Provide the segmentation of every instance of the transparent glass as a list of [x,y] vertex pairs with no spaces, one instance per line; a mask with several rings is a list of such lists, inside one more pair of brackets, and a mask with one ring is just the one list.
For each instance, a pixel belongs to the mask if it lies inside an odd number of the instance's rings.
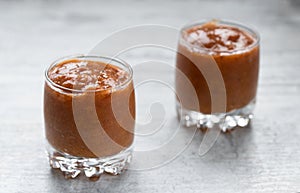
[[200,128],[211,128],[217,124],[222,131],[227,131],[237,127],[246,127],[253,117],[253,111],[255,106],[259,69],[259,43],[260,39],[258,33],[250,28],[240,24],[232,22],[215,20],[217,21],[211,21],[217,26],[222,26],[239,31],[248,35],[252,39],[252,43],[249,45],[230,50],[215,50],[207,48],[200,43],[191,43],[191,39],[196,42],[198,37],[191,37],[191,31],[202,25],[206,25],[209,21],[206,21],[186,26],[181,31],[178,46],[178,52],[176,60],[176,84],[177,102],[176,106],[179,118],[184,125],[189,127],[195,125]]
[[[44,98],[44,114],[45,130],[47,142],[47,150],[51,167],[62,171],[66,178],[74,178],[81,173],[88,177],[98,177],[104,172],[116,175],[122,172],[130,162],[134,137],[135,115],[135,99],[132,76],[133,74],[131,67],[125,62],[118,59],[110,58],[99,56],[90,56],[78,55],[63,58],[56,61],[46,70],[45,75]],[[72,77],[75,83],[72,87],[65,87],[53,81],[50,77],[50,73],[64,73],[54,69],[62,64],[72,62],[79,63],[86,63],[93,62],[103,69],[109,65],[115,69],[120,69],[127,74],[126,78],[114,86],[108,87],[89,89],[82,89],[75,82],[80,82],[82,77],[87,77],[78,65],[74,70],[79,73]],[[66,77],[70,76],[66,70]],[[117,75],[113,73],[111,76]]]

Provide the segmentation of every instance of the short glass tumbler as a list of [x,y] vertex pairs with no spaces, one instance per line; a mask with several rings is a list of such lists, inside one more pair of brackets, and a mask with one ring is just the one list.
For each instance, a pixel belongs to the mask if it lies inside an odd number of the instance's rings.
[[177,112],[182,124],[186,126],[196,126],[200,128],[211,128],[217,126],[224,132],[237,127],[246,127],[252,118],[256,99],[259,69],[259,37],[258,33],[251,29],[240,24],[224,21],[214,20],[194,24],[184,27],[181,31],[179,39],[177,56],[176,61],[176,76]]
[[47,150],[51,167],[62,171],[66,178],[74,178],[81,173],[88,177],[98,178],[104,172],[116,175],[121,173],[126,167],[131,160],[132,150],[132,145],[134,138],[135,116],[135,97],[132,77],[133,73],[131,68],[126,62],[116,59],[98,56],[92,56],[78,55],[63,58],[56,61],[46,70],[45,75],[44,98],[44,112],[45,130],[47,141]]

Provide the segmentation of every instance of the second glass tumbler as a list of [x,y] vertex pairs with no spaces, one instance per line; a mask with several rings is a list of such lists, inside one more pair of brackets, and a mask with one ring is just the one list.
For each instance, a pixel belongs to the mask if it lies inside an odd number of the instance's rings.
[[[194,24],[186,27],[181,30],[179,41],[176,65],[177,67],[176,80],[177,108],[179,117],[186,126],[195,125],[199,127],[209,128],[217,124],[222,131],[226,131],[238,127],[244,127],[248,125],[250,120],[253,116],[253,111],[255,104],[258,80],[259,64],[259,37],[257,33],[248,27],[236,23],[221,21],[212,21]],[[191,85],[189,88],[187,84]]]

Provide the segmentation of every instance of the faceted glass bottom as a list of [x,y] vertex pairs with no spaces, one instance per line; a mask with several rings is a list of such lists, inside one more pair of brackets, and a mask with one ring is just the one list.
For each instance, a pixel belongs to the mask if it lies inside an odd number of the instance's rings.
[[224,132],[229,131],[237,127],[246,127],[250,122],[253,117],[253,112],[255,105],[255,100],[252,100],[249,104],[242,108],[233,110],[229,112],[225,113],[209,114],[203,114],[199,112],[188,110],[181,107],[180,103],[177,102],[176,106],[177,110],[177,114],[179,119],[181,123],[187,127],[196,126],[197,126],[197,128],[209,129],[216,125],[217,124],[220,129]]
[[79,174],[83,174],[89,178],[98,178],[104,172],[109,174],[116,175],[120,174],[126,169],[128,165],[131,161],[132,155],[132,147],[127,148],[129,149],[124,150],[119,153],[115,155],[110,156],[101,158],[89,158],[72,156],[68,154],[60,152],[56,150],[48,144],[47,150],[49,161],[50,166],[55,169],[58,169],[64,174],[65,178],[76,178]]

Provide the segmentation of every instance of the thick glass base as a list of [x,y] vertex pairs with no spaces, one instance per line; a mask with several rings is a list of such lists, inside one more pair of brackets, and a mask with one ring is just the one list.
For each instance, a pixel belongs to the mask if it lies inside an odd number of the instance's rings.
[[216,125],[217,124],[220,129],[224,132],[229,131],[237,127],[246,127],[250,122],[253,117],[252,113],[254,109],[255,105],[255,100],[252,100],[249,104],[242,108],[231,111],[226,113],[210,114],[203,114],[199,112],[188,110],[181,107],[180,103],[177,102],[176,106],[177,110],[178,117],[181,123],[187,127],[196,126],[199,128],[209,129]]
[[89,158],[72,156],[68,154],[59,152],[49,145],[48,144],[47,151],[48,153],[49,163],[52,168],[61,170],[66,178],[73,178],[77,177],[81,173],[85,175],[86,177],[91,178],[98,178],[103,172],[108,173],[113,175],[117,175],[123,172],[131,161],[132,155],[132,147],[129,148],[115,155],[107,157],[99,158]]

